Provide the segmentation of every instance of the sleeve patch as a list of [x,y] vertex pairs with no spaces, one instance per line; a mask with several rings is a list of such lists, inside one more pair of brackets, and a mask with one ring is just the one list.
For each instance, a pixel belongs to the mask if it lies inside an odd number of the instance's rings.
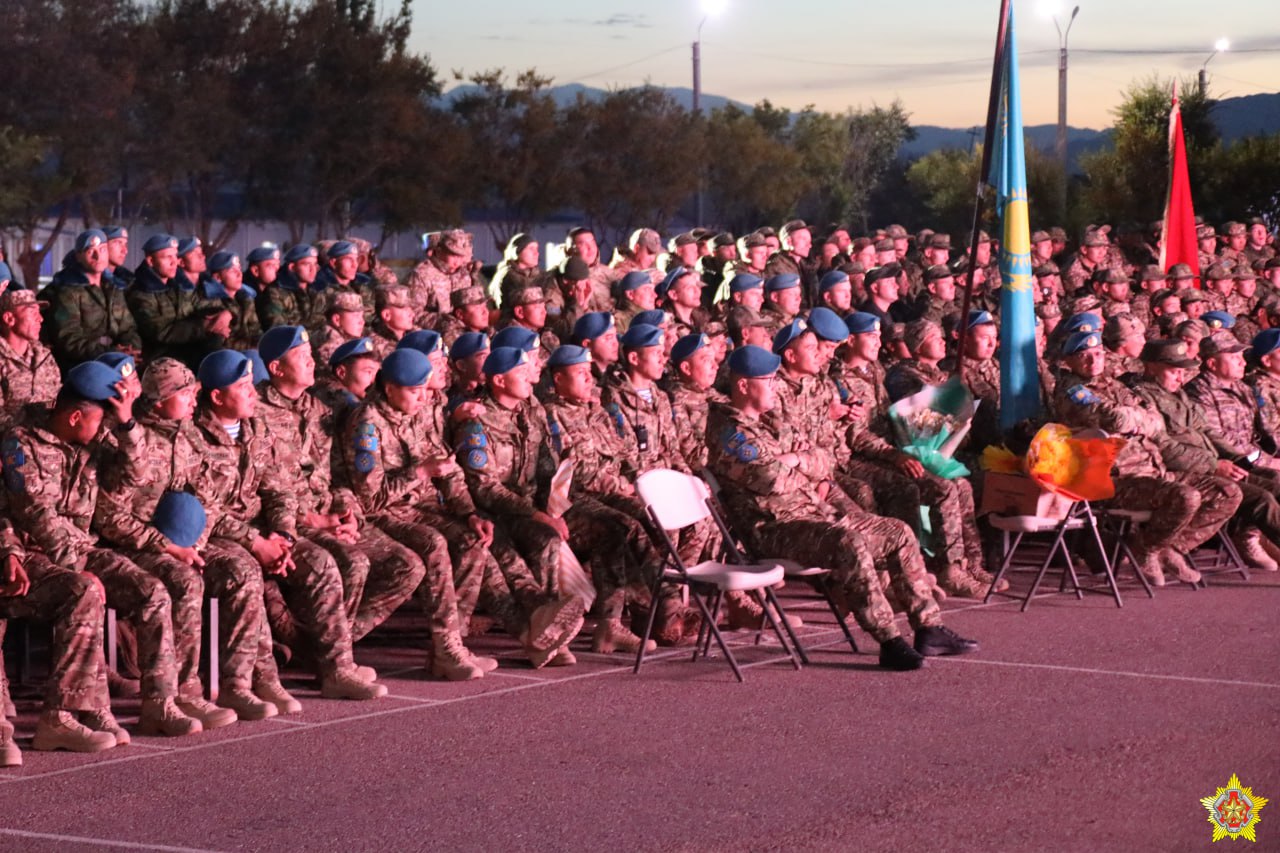
[[1068,391],[1068,396],[1071,401],[1081,406],[1091,406],[1097,404],[1100,400],[1097,395],[1083,385],[1077,385]]
[[376,436],[377,432],[375,425],[367,422],[359,425],[357,429],[356,434],[360,436]]
[[474,449],[467,453],[465,459],[467,467],[476,470],[481,470],[487,465],[488,459],[488,455],[484,450],[478,449]]
[[468,434],[464,440],[464,446],[472,448],[484,448],[488,445],[487,436],[482,432]]
[[371,472],[375,466],[375,458],[373,454],[368,452],[361,452],[356,454],[354,461],[354,466],[357,472],[364,474]]
[[364,451],[369,452],[377,450],[379,445],[378,438],[373,435],[362,434],[356,437],[355,444],[355,448],[360,451]]
[[17,449],[5,449],[3,456],[3,465],[8,468],[17,468],[22,467],[25,463],[25,453],[19,448]]
[[759,456],[759,451],[754,445],[747,443],[743,443],[737,450],[737,456],[739,460],[745,463],[749,463],[755,461]]

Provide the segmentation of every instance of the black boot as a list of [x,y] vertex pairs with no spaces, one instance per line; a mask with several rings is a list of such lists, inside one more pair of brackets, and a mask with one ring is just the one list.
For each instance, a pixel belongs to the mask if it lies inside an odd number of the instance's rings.
[[924,656],[954,655],[967,653],[978,649],[978,642],[963,638],[944,625],[920,627],[915,634],[915,651]]
[[925,659],[901,637],[895,637],[882,643],[880,654],[879,665],[884,668],[896,671],[907,671],[919,669],[925,665]]

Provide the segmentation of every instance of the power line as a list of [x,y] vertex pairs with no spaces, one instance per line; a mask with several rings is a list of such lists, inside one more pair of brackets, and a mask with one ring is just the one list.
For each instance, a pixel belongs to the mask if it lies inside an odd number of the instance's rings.
[[657,52],[626,63],[586,74],[567,76],[566,79],[575,80],[582,80],[607,74],[630,67],[685,48],[683,43],[669,47]]

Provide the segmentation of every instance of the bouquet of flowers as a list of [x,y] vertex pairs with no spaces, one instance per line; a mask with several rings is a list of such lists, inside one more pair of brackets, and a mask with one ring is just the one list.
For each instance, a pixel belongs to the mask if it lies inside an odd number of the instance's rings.
[[952,457],[971,427],[973,417],[979,404],[958,379],[953,379],[940,386],[927,386],[920,391],[893,404],[889,410],[889,416],[898,445],[906,453],[918,459],[927,470],[945,479],[954,479],[970,474],[968,468]]

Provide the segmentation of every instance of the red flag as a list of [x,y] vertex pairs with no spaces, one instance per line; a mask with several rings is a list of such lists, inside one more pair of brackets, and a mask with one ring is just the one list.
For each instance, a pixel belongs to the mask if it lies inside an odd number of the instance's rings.
[[1167,272],[1173,265],[1181,263],[1189,265],[1196,276],[1195,287],[1200,288],[1200,277],[1198,247],[1181,116],[1175,79],[1169,131],[1169,147],[1170,169],[1169,187],[1163,221],[1160,267]]

